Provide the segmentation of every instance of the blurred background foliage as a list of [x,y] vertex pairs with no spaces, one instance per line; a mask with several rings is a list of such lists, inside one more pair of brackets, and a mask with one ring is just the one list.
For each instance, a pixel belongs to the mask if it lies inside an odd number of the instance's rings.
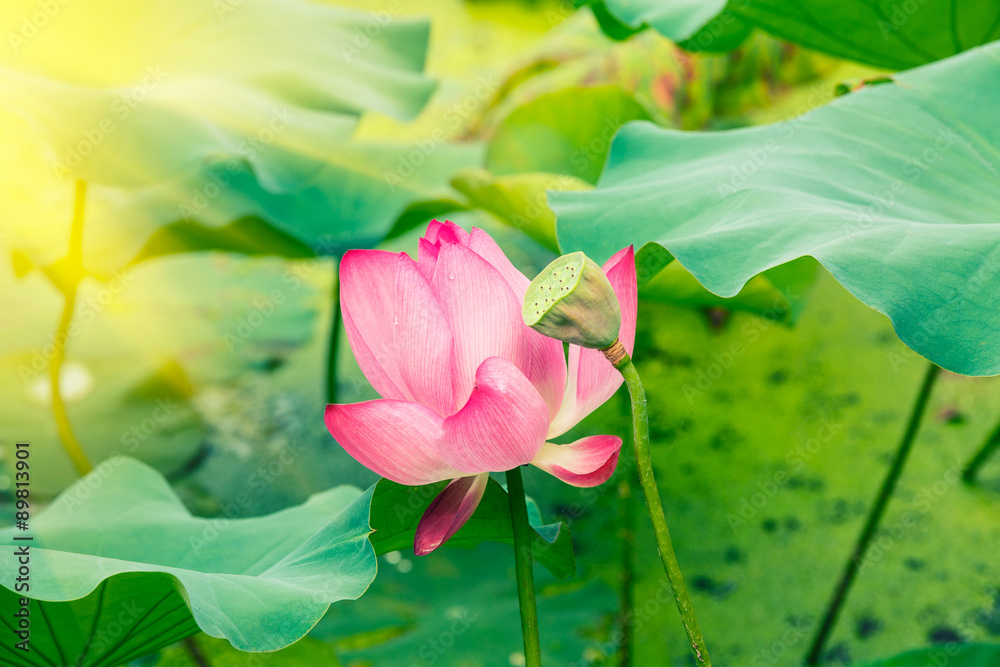
[[[606,13],[545,0],[360,0],[341,4],[390,17],[373,39],[387,41],[413,17],[430,17],[424,78],[415,70],[405,109],[362,100],[307,166],[262,185],[259,163],[233,164],[210,152],[154,184],[105,179],[90,191],[77,305],[79,332],[68,341],[62,380],[67,412],[87,453],[96,462],[116,452],[139,458],[164,473],[193,514],[218,517],[231,497],[245,493],[244,518],[284,509],[337,484],[368,486],[376,480],[333,443],[321,420],[331,328],[336,326],[336,258],[351,246],[413,251],[426,221],[435,216],[487,230],[529,277],[556,255],[555,222],[544,191],[590,189],[600,174],[616,129],[635,118],[683,130],[729,129],[788,119],[831,100],[840,81],[878,76],[884,71],[803,48],[748,28],[738,49],[722,53],[684,51],[653,29],[617,42]],[[677,261],[655,275],[640,274],[640,320],[635,355],[650,398],[656,466],[679,556],[718,665],[798,665],[896,442],[925,363],[896,339],[887,320],[850,296],[808,257],[759,275],[731,300],[707,292]],[[827,665],[861,664],[937,642],[1000,642],[1000,537],[1000,460],[987,464],[976,487],[942,481],[944,472],[965,462],[993,425],[1000,400],[998,383],[946,374],[938,386],[908,469],[883,525],[888,544],[859,579],[824,659]],[[486,543],[417,559],[408,550],[381,555],[379,575],[364,598],[332,608],[306,639],[278,653],[249,656],[202,634],[195,641],[214,665],[521,665],[512,557],[504,545]],[[613,665],[626,649],[635,665],[688,665],[687,649],[641,513],[617,499],[632,470],[625,461],[611,482],[593,491],[574,489],[528,470],[525,483],[545,515],[572,526],[578,576],[560,580],[537,567],[545,665]],[[44,161],[18,115],[4,125],[3,162],[10,165],[0,186],[0,442],[33,433],[34,494],[51,498],[77,477],[52,424],[45,354],[61,310],[59,261],[68,243],[73,194]],[[335,347],[337,402],[375,398],[344,344]],[[625,400],[619,395],[565,438],[595,432],[628,433]],[[175,645],[136,663],[160,667],[193,665],[189,652]],[[617,614],[623,602],[635,612],[635,636],[625,648],[617,638]],[[278,163],[303,146],[280,141],[258,157]],[[297,38],[284,27],[277,44],[252,42],[243,49],[282,49]],[[198,195],[225,175],[227,185],[200,205]],[[904,512],[916,514],[916,525],[894,534]],[[10,499],[10,469],[0,476],[0,488]],[[171,139],[142,157],[154,164]],[[349,24],[337,45],[356,44]]]

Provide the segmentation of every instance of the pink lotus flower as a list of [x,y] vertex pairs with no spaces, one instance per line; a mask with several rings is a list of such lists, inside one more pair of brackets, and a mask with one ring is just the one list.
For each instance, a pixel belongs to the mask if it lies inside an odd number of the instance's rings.
[[[561,342],[534,332],[522,322],[521,307],[530,280],[518,271],[490,236],[478,228],[469,233],[454,223],[432,221],[419,243],[416,263],[405,253],[355,249],[344,256],[340,268],[342,314],[349,341],[362,371],[383,399],[347,405],[327,405],[324,419],[331,434],[355,459],[379,475],[407,486],[453,480],[429,506],[417,528],[414,550],[419,555],[430,553],[453,535],[471,516],[485,492],[489,474],[530,463],[576,487],[596,486],[611,477],[618,459],[622,439],[609,435],[594,435],[563,445],[547,442],[573,427],[616,392],[623,378],[599,351],[569,345],[568,362]],[[635,333],[637,289],[633,249],[619,251],[603,267],[620,301],[622,313],[621,342],[631,354]]]

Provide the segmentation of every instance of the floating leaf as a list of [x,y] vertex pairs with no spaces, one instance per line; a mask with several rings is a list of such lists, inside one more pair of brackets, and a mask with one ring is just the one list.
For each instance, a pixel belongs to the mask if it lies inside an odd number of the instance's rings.
[[[372,543],[378,553],[412,549],[417,525],[425,510],[448,482],[416,487],[409,487],[384,479],[378,483],[372,500],[371,523],[373,531]],[[514,544],[507,492],[492,478],[477,509],[467,523],[451,538],[446,542],[444,546],[468,548],[486,540]],[[532,537],[532,551],[536,559],[559,578],[575,573],[575,563],[571,537],[568,526],[562,523],[542,525],[537,505],[532,501],[529,505],[529,519],[536,532]]]
[[916,351],[949,370],[970,375],[1000,374],[1000,225],[997,180],[1000,169],[1000,130],[991,111],[1000,99],[993,83],[1000,72],[1000,46],[992,45],[895,77],[896,83],[864,88],[786,123],[720,133],[676,132],[639,123],[626,126],[617,138],[598,188],[588,192],[553,192],[549,198],[557,215],[560,246],[567,251],[582,249],[601,262],[626,243],[659,242],[707,288],[723,296],[733,296],[756,274],[808,254],[816,258],[857,298],[890,317],[900,338]]
[[[42,665],[58,656],[58,665],[117,666],[201,630],[214,637],[224,638],[241,651],[276,651],[304,637],[333,602],[360,597],[376,575],[376,557],[367,539],[371,490],[363,493],[352,487],[339,487],[311,497],[305,504],[266,516],[234,520],[193,518],[162,477],[138,461],[121,457],[106,461],[60,496],[49,508],[32,519],[27,533],[10,528],[0,532],[0,578],[4,609],[12,609],[18,567],[15,546],[30,544],[31,571],[30,596],[31,651],[25,664]],[[26,534],[34,539],[29,543],[14,540]]]

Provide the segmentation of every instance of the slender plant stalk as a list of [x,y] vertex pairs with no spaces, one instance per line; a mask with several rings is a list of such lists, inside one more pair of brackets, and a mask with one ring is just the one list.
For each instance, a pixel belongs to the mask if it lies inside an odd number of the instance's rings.
[[620,343],[616,343],[604,353],[624,377],[631,398],[635,453],[641,487],[645,498],[660,556],[665,570],[697,665],[711,667],[711,660],[694,612],[672,544],[653,471],[650,450],[648,420],[645,393],[637,370]]
[[198,645],[194,637],[188,637],[183,640],[183,644],[187,653],[197,667],[212,667],[199,646]]
[[70,423],[62,396],[60,379],[61,369],[65,359],[65,349],[68,344],[70,331],[79,283],[82,277],[82,245],[86,190],[86,181],[78,180],[75,187],[74,211],[71,225],[69,249],[67,259],[67,282],[62,288],[64,299],[63,308],[54,341],[54,353],[49,365],[52,409],[59,437],[78,474],[82,477],[92,470],[93,466],[76,437]]
[[526,667],[541,667],[541,656],[535,591],[534,587],[531,542],[531,528],[529,523],[522,476],[520,468],[515,468],[506,472],[507,487],[513,530],[516,572]]
[[995,454],[1000,450],[1000,424],[998,424],[992,433],[983,444],[981,448],[969,462],[965,467],[962,476],[964,481],[968,483],[974,483],[977,475],[982,466]]
[[903,470],[926,410],[932,390],[939,375],[939,368],[932,362],[928,367],[912,409],[906,429],[899,444],[896,455],[884,480],[853,550],[845,566],[841,577],[827,608],[822,622],[812,644],[805,663],[811,666],[819,665],[822,652],[831,633],[866,554],[870,543],[874,537]]
[[[621,570],[619,582],[619,646],[618,651],[619,667],[630,667],[632,663],[632,655],[634,604],[635,540],[635,506],[632,471],[627,458],[618,464],[619,543],[621,548]],[[623,396],[619,395],[621,405],[627,417],[629,408],[627,399]]]
[[[66,269],[65,283],[58,285],[63,293],[64,303],[54,342],[55,350],[49,365],[52,409],[57,431],[64,448],[78,474],[82,477],[93,471],[93,466],[77,438],[71,425],[61,393],[61,371],[69,338],[79,284],[83,276],[83,233],[87,186],[86,181],[78,180],[75,185],[74,207],[70,233],[69,247],[65,265]],[[183,641],[185,648],[198,667],[211,667],[191,637]]]
[[336,404],[337,384],[336,372],[337,358],[341,326],[341,311],[339,278],[337,270],[339,265],[335,263],[331,294],[331,311],[328,344],[326,376],[326,400],[328,404]]

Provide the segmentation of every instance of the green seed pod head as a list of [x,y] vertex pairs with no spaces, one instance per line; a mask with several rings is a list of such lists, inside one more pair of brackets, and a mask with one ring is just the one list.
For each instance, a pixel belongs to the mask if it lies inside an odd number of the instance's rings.
[[602,269],[581,251],[559,257],[547,266],[530,284],[525,296],[522,313],[525,324],[546,336],[587,348],[602,349],[609,347],[618,339],[621,322],[621,310],[616,294]]

